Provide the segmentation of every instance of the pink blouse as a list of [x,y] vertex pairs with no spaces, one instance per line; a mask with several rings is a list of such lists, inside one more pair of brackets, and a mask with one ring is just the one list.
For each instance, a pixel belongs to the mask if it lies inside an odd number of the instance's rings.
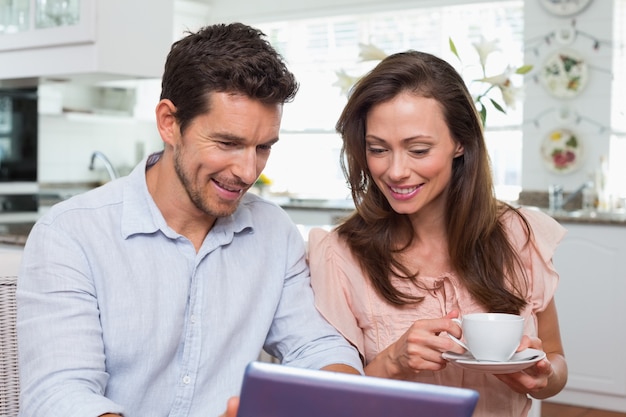
[[[396,282],[397,287],[408,293],[423,296],[424,300],[416,305],[396,306],[386,302],[375,290],[363,273],[348,247],[336,232],[313,228],[309,235],[309,263],[311,271],[311,280],[318,309],[362,354],[367,364],[379,353],[395,341],[418,319],[442,317],[452,310],[459,310],[461,315],[485,310],[470,295],[460,279],[454,273],[446,273],[436,277],[419,277],[425,288],[417,288],[406,282]],[[537,322],[536,313],[544,310],[553,297],[558,283],[558,275],[552,266],[552,257],[557,245],[565,234],[565,229],[553,219],[540,211],[521,209],[533,231],[533,244],[525,246],[525,235],[522,223],[517,216],[509,212],[504,219],[513,245],[518,249],[529,280],[528,305],[521,314],[525,317],[525,334],[537,336]],[[414,380],[418,382],[470,388],[477,390],[480,396],[474,417],[518,417],[527,415],[531,405],[530,399],[525,395],[516,393],[492,375],[485,373],[466,370],[450,364],[441,371],[423,371],[415,375]]]

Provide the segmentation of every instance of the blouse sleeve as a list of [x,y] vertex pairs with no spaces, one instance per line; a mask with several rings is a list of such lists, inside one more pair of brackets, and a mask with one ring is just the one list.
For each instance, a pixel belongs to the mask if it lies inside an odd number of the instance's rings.
[[358,320],[352,308],[351,295],[355,289],[353,283],[362,282],[361,274],[347,247],[339,239],[336,233],[317,228],[313,228],[309,234],[309,249],[308,258],[311,275],[311,284],[314,292],[316,306],[322,315],[351,343],[363,354],[364,350],[363,334],[358,324]]
[[526,219],[531,229],[531,239],[530,244],[526,246],[526,234],[520,221],[514,221],[510,223],[512,237],[524,263],[528,277],[531,291],[530,300],[533,312],[543,311],[554,296],[558,285],[559,276],[553,265],[553,256],[558,245],[566,233],[566,229],[551,217],[541,211],[522,208],[521,212]]

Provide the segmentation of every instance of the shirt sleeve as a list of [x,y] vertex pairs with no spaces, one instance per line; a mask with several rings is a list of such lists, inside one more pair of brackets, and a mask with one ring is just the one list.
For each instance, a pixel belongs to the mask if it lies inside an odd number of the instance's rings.
[[355,290],[354,285],[364,285],[366,281],[357,267],[357,263],[351,256],[349,250],[339,239],[336,232],[329,232],[318,228],[310,230],[309,237],[309,251],[308,258],[311,275],[311,282],[315,297],[315,305],[321,313],[349,342],[355,346],[362,355],[364,354],[364,342],[363,333],[358,323],[357,316],[352,308],[351,295]]
[[566,229],[554,219],[541,211],[522,208],[521,212],[526,219],[531,229],[531,237],[530,244],[526,244],[526,234],[520,221],[514,221],[510,222],[512,240],[518,249],[527,272],[530,286],[530,306],[534,312],[543,311],[554,296],[558,285],[559,276],[553,265],[553,256],[558,245],[566,233]]
[[107,380],[102,334],[94,288],[88,277],[88,266],[79,247],[60,232],[45,224],[35,225],[26,244],[16,293],[18,310],[17,317],[21,395],[20,416],[76,416],[99,415],[106,413],[123,413],[124,409],[103,396]]
[[289,266],[287,272],[280,299],[267,340],[266,347],[270,353],[278,353],[282,363],[297,367],[314,368],[318,369],[333,364],[346,364],[363,373],[362,365],[354,346],[350,345],[346,340],[320,313],[315,307],[313,293],[311,286],[309,269],[306,263],[306,253],[301,235],[294,226],[292,233],[293,238],[290,251],[294,255],[288,257]]

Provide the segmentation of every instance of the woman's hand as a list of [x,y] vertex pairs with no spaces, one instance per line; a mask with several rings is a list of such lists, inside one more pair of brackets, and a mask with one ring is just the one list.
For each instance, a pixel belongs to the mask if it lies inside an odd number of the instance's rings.
[[[565,360],[562,354],[556,353],[547,353],[546,358],[535,363],[531,366],[519,372],[507,374],[494,375],[499,379],[506,384],[512,389],[518,393],[527,394],[540,399],[547,398],[559,392],[562,388],[566,380],[567,370]],[[530,338],[524,335],[519,351],[528,348],[543,350],[543,344],[541,340],[537,338]]]
[[447,361],[442,358],[442,353],[448,351],[463,353],[463,349],[443,333],[448,333],[456,337],[461,338],[461,330],[459,325],[451,320],[459,315],[457,311],[453,311],[444,317],[436,319],[425,319],[415,321],[407,331],[394,343],[381,352],[365,368],[366,375],[397,379],[412,379],[414,374],[424,370],[437,371],[446,367]]
[[[521,371],[509,374],[500,374],[494,375],[499,379],[517,392],[525,394],[540,390],[547,386],[549,377],[553,374],[552,364],[547,357]],[[538,338],[531,337],[524,335],[517,352],[530,348],[539,350],[543,350],[543,346],[542,341]]]
[[532,348],[546,352],[546,358],[519,372],[510,374],[494,375],[516,392],[530,395],[538,399],[544,399],[555,395],[563,389],[567,380],[568,372],[561,341],[555,304],[553,299],[544,311],[537,314],[538,330],[539,338],[524,336],[517,351]]

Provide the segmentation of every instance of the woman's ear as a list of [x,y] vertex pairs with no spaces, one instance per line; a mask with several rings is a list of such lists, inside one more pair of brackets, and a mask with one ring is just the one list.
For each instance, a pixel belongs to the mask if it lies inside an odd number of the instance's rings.
[[177,139],[180,135],[180,130],[175,116],[176,108],[172,102],[168,99],[161,99],[157,105],[155,110],[157,127],[163,142],[172,145],[177,141]]
[[456,149],[454,155],[455,158],[460,156],[464,154],[464,146],[459,143],[456,144]]

